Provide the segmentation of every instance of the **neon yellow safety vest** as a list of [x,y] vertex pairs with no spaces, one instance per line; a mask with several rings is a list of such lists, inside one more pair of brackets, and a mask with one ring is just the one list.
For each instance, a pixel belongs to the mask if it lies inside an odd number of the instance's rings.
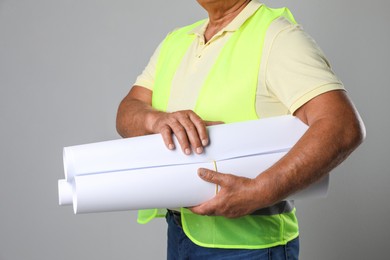
[[[209,73],[201,89],[194,111],[204,120],[217,121],[222,121],[226,123],[258,119],[255,107],[255,103],[258,74],[265,35],[268,28],[272,21],[280,17],[284,17],[292,22],[296,23],[288,8],[272,9],[262,5],[230,38],[221,51],[215,63]],[[291,212],[267,216],[259,215],[250,215],[235,219],[229,219],[222,217],[213,217],[196,215],[187,209],[181,208],[183,230],[194,243],[204,247],[260,249],[285,244],[298,236],[298,225],[295,213],[295,209]],[[194,24],[181,28],[169,34],[163,42],[157,64],[155,82],[153,90],[152,106],[159,110],[165,111],[169,100],[171,83],[177,69],[184,55],[196,36],[188,33],[205,21],[200,21]],[[146,223],[156,217],[161,217],[165,215],[165,210],[152,209],[139,211],[138,223]]]

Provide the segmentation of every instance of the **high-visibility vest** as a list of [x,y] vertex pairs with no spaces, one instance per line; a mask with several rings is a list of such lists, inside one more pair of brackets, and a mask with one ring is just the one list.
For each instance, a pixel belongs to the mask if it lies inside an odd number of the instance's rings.
[[[256,91],[258,80],[258,74],[266,32],[271,22],[280,17],[284,17],[292,23],[296,23],[290,11],[286,8],[273,9],[263,5],[234,32],[222,49],[215,63],[208,74],[199,94],[194,111],[204,120],[213,121],[222,121],[227,123],[258,119],[255,106]],[[294,208],[291,212],[267,216],[261,215],[250,215],[234,219],[217,216],[213,217],[197,215],[182,207],[181,212],[183,229],[187,236],[195,243],[201,246],[219,248],[233,248],[260,249],[285,244],[298,236],[298,224]],[[161,111],[166,111],[170,95],[171,83],[177,69],[190,45],[194,40],[196,36],[188,32],[204,22],[204,20],[174,31],[167,36],[162,44],[156,68],[156,75],[153,89],[152,106]],[[165,216],[165,210],[152,209],[139,211],[138,223],[146,223],[156,217]]]

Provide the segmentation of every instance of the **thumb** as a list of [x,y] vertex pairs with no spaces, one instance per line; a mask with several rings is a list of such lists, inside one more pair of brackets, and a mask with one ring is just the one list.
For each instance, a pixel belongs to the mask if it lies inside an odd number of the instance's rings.
[[223,178],[224,174],[211,170],[203,168],[199,168],[201,169],[198,169],[198,174],[200,178],[208,182],[220,185],[223,183]]

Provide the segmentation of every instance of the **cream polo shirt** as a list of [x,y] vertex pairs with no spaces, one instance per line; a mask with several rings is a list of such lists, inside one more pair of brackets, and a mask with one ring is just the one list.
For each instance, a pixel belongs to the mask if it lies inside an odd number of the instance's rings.
[[[272,22],[266,33],[259,73],[256,97],[256,111],[259,118],[269,117],[294,113],[299,107],[318,95],[332,90],[343,89],[343,85],[333,72],[323,53],[313,39],[302,30],[301,26],[292,24],[284,18],[279,18]],[[202,25],[189,32],[197,36],[189,48],[175,74],[172,82],[170,98],[168,104],[167,111],[173,111],[189,109],[193,110],[201,88],[210,70],[217,58],[221,49],[231,36],[262,4],[254,0],[252,0],[235,19],[206,43],[203,36],[208,24],[208,20]],[[153,91],[156,65],[161,45],[160,43],[142,74],[138,76],[134,85],[142,86]]]

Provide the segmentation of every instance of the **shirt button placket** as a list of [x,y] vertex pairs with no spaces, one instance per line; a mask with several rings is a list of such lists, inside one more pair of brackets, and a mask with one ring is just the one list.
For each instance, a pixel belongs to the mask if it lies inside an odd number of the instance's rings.
[[196,58],[198,58],[198,59],[202,57],[202,53],[205,47],[204,39],[200,39],[199,42],[199,44],[198,49],[196,54]]

